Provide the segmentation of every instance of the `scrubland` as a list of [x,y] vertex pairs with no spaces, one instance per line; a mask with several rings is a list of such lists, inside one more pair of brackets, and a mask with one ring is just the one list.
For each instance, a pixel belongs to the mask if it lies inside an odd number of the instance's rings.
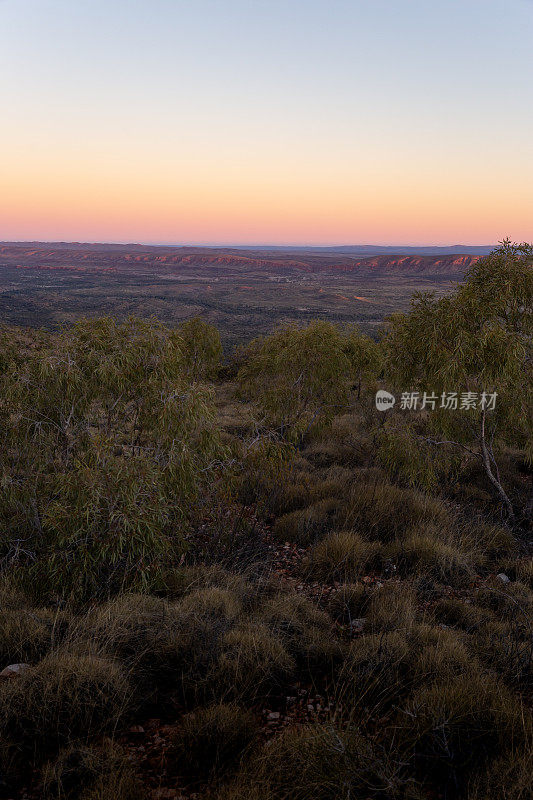
[[[155,321],[101,319],[81,322],[56,334],[10,329],[2,330],[0,550],[0,796],[74,800],[203,798],[217,800],[347,800],[356,798],[525,800],[531,796],[533,613],[531,416],[532,250],[507,244],[476,266],[453,300],[415,299],[410,314],[391,320],[379,341],[322,322],[280,329],[223,358],[217,331],[197,318],[171,331]],[[376,410],[375,390],[436,390],[498,391],[500,403],[488,411]]]

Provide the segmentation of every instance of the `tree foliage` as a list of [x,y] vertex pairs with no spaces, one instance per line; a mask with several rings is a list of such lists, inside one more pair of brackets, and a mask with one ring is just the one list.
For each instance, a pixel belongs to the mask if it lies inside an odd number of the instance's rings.
[[218,373],[222,356],[222,346],[218,330],[197,316],[180,324],[178,328],[182,343],[182,350],[183,362],[187,376],[193,380],[201,381],[214,379]]
[[211,389],[189,381],[179,334],[157,323],[130,319],[121,324],[108,318],[80,322],[27,354],[22,363],[11,360],[2,377],[2,397],[0,401],[2,492],[0,515],[3,533],[2,552],[4,564],[38,573],[48,587],[58,592],[72,590],[82,595],[109,590],[112,585],[146,583],[153,567],[179,543],[187,505],[206,479],[221,450],[215,425]]
[[350,389],[355,382],[370,375],[378,363],[377,346],[367,337],[363,336],[354,328],[345,331],[328,322],[314,321],[304,328],[292,324],[281,328],[271,335],[254,340],[249,347],[238,375],[238,382],[242,394],[256,402],[262,414],[264,424],[275,428],[287,439],[297,441],[306,433],[328,423],[338,411],[347,405]]
[[[428,415],[429,441],[457,445],[480,460],[491,483],[512,517],[513,510],[498,477],[497,454],[499,447],[508,444],[526,448],[531,459],[533,454],[533,247],[529,245],[513,245],[507,240],[488,256],[474,264],[463,283],[449,296],[438,298],[432,293],[414,295],[410,313],[393,316],[389,321],[388,335],[385,340],[387,376],[398,388],[440,395],[444,392],[473,392],[479,398],[475,408],[452,410],[437,408]],[[481,396],[497,393],[496,407],[490,411],[483,407]]]

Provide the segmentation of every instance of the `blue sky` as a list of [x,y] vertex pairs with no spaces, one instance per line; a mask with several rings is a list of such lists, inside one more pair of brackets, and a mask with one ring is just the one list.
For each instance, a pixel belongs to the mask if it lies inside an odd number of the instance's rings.
[[1,131],[0,238],[97,238],[191,241],[353,242],[370,240],[416,242],[493,241],[504,235],[533,238],[533,3],[527,0],[231,0],[0,0],[0,98],[4,112]]

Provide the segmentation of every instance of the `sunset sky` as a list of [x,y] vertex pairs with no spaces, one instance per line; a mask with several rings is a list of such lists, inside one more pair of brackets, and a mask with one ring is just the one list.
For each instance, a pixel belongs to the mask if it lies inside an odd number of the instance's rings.
[[507,235],[516,240],[533,240],[533,0],[0,0],[0,240],[59,240],[173,243],[386,244],[493,244]]

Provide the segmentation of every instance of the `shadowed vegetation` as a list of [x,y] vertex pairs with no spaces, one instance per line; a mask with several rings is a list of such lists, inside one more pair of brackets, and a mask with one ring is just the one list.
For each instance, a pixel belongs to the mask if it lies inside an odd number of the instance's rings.
[[[222,364],[219,333],[199,318],[171,330],[154,320],[86,320],[54,333],[2,329],[0,357],[0,760],[3,796],[68,800],[160,800],[179,796],[224,800],[351,800],[358,798],[476,800],[527,800],[531,773],[533,617],[531,420],[526,413],[531,395],[531,248],[506,244],[475,266],[464,284],[447,298],[415,297],[411,312],[391,320],[379,343],[350,328],[320,321],[301,327],[289,324],[256,339]],[[449,389],[499,392],[495,410],[376,410],[376,386],[400,392]]]

